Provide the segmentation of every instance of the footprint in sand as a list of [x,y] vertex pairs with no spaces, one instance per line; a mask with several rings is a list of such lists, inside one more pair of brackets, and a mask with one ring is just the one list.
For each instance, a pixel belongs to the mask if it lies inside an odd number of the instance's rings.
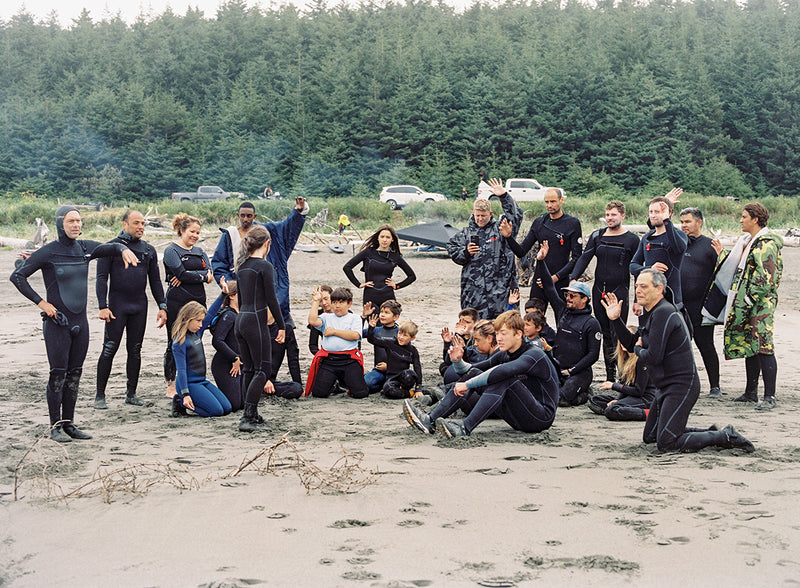
[[741,521],[745,521],[752,520],[759,518],[771,518],[775,515],[767,511],[759,510],[753,510],[744,512],[736,514],[736,519]]
[[398,526],[405,527],[418,527],[424,525],[424,522],[422,521],[410,519],[409,520],[405,520],[397,523]]
[[280,519],[287,518],[289,515],[286,513],[281,513],[278,512],[267,515],[267,518],[272,519]]
[[371,524],[370,522],[357,520],[358,519],[347,519],[345,520],[340,520],[336,521],[328,526],[331,528],[354,528],[370,526]]
[[227,579],[222,581],[214,581],[202,584],[197,588],[238,588],[267,583],[263,580],[246,578],[235,578],[231,579]]
[[502,475],[507,474],[512,472],[509,468],[504,469],[494,468],[482,468],[474,470],[474,472],[479,473],[486,475]]
[[518,507],[517,508],[518,511],[528,512],[532,512],[539,511],[541,507],[541,505],[531,504],[525,504]]
[[443,528],[454,528],[468,524],[468,520],[458,520],[449,523],[445,523],[440,526]]
[[322,565],[332,565],[335,561],[334,559],[330,558],[323,558],[319,560],[319,564]]
[[362,570],[355,570],[353,571],[346,572],[341,576],[343,579],[350,580],[362,581],[367,580],[376,580],[380,579],[381,575],[373,572],[369,572]]
[[366,565],[372,563],[375,561],[367,557],[356,557],[348,559],[346,561],[352,565]]

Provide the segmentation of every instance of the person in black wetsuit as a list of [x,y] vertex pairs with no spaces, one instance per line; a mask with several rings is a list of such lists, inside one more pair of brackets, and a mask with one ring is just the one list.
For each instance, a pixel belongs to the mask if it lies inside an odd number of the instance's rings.
[[419,353],[416,347],[412,344],[418,332],[418,326],[412,321],[404,321],[398,325],[397,336],[390,339],[386,338],[379,338],[375,336],[375,328],[379,318],[373,315],[370,319],[367,338],[376,348],[384,351],[386,367],[386,379],[381,389],[382,396],[393,399],[406,398],[410,396],[415,396],[415,391],[422,383],[422,372]]
[[243,432],[254,432],[263,430],[263,420],[258,414],[257,406],[262,393],[272,394],[276,391],[270,378],[272,373],[271,347],[268,314],[272,314],[278,326],[275,342],[281,344],[285,337],[285,324],[275,290],[275,272],[271,264],[265,260],[270,246],[270,233],[264,226],[256,225],[243,237],[235,268],[238,286],[240,309],[236,320],[235,329],[242,359],[245,394],[244,413],[240,419],[239,430]]
[[613,200],[606,205],[605,214],[606,227],[595,231],[590,235],[583,253],[577,261],[569,277],[570,283],[574,282],[584,273],[593,257],[597,258],[592,293],[592,304],[595,317],[601,325],[603,349],[607,381],[614,381],[616,377],[616,364],[614,356],[617,340],[601,302],[607,292],[613,292],[623,303],[622,321],[627,320],[630,285],[630,263],[639,245],[640,239],[621,225],[625,219],[625,205],[621,201]]
[[215,383],[229,401],[233,411],[239,411],[244,405],[244,393],[241,374],[242,363],[240,357],[239,344],[235,334],[235,323],[239,308],[238,295],[238,283],[234,280],[224,282],[227,293],[220,310],[212,321],[210,328],[212,335],[212,345],[216,351],[212,360],[211,369]]
[[[617,392],[616,396],[606,393],[602,393],[591,396],[588,402],[588,407],[597,414],[604,415],[611,421],[645,421],[651,405],[657,391],[650,378],[650,371],[645,363],[638,361],[638,357],[618,342],[616,353],[618,360],[620,377],[619,381],[605,381],[600,386],[601,391],[612,391]],[[636,332],[636,327],[628,327],[632,332]]]
[[[458,373],[465,373],[472,369],[481,370],[478,374],[464,382],[457,382],[429,414],[414,405],[409,398],[404,401],[403,413],[409,424],[425,433],[432,434],[436,429],[447,438],[468,435],[482,422],[495,413],[514,429],[528,433],[541,432],[551,426],[556,414],[559,391],[558,377],[552,364],[541,349],[524,341],[522,316],[517,311],[505,311],[494,322],[499,351],[484,361],[471,365],[461,360],[463,347],[454,344],[451,358]],[[465,408],[469,415],[460,422],[446,419],[460,408]]]
[[[544,203],[548,212],[534,219],[530,229],[523,242],[519,245],[512,236],[512,226],[505,220],[505,226],[501,225],[501,232],[516,256],[522,258],[529,252],[535,243],[548,242],[550,249],[548,265],[553,273],[551,277],[554,284],[567,282],[571,272],[582,252],[582,232],[580,220],[563,212],[564,192],[557,188],[550,188],[545,192]],[[544,292],[535,279],[531,283],[530,297],[545,300]],[[565,300],[561,290],[557,290],[561,300]]]
[[166,246],[163,257],[166,279],[169,285],[166,293],[167,309],[166,323],[168,335],[168,343],[164,358],[164,375],[168,385],[167,396],[172,398],[175,394],[175,364],[172,349],[172,327],[180,309],[190,301],[196,301],[205,307],[206,303],[205,283],[210,283],[213,279],[210,262],[206,254],[196,243],[200,236],[201,225],[199,219],[180,212],[173,220],[173,227],[178,235],[178,239]]
[[[51,438],[62,443],[77,439],[87,439],[92,437],[79,430],[73,422],[80,378],[89,342],[89,328],[86,312],[88,281],[88,264],[91,259],[121,255],[126,267],[138,263],[136,255],[121,243],[102,244],[95,241],[78,239],[82,226],[80,214],[75,207],[67,205],[59,208],[55,217],[58,239],[37,250],[11,275],[10,280],[23,295],[37,305],[42,312],[44,337],[50,369],[49,379],[46,393],[51,426]],[[47,293],[46,301],[29,285],[28,279],[36,270],[41,270]]]
[[543,242],[537,255],[537,263],[534,278],[541,286],[555,313],[557,321],[557,329],[553,352],[553,356],[558,365],[561,384],[559,406],[575,406],[585,404],[589,397],[591,384],[593,377],[592,366],[598,360],[601,346],[601,332],[599,323],[591,314],[591,291],[587,283],[575,282],[565,288],[566,302],[562,302],[555,290],[555,286],[550,278],[550,270],[545,258],[549,255],[549,241]]
[[[635,279],[644,268],[652,268],[663,273],[667,279],[667,284],[673,293],[675,304],[680,306],[683,302],[681,286],[680,269],[688,241],[686,234],[676,228],[672,223],[670,219],[674,206],[682,193],[682,189],[676,187],[663,197],[653,198],[650,202],[648,212],[648,225],[652,228],[640,241],[639,246],[630,264],[630,272]],[[634,314],[641,314],[641,307],[634,303]]]
[[644,443],[656,443],[659,451],[694,452],[708,446],[742,449],[748,453],[754,450],[753,445],[729,425],[721,430],[687,428],[686,424],[700,391],[699,379],[695,367],[688,328],[678,308],[671,302],[666,277],[656,269],[643,269],[636,281],[636,299],[645,312],[638,330],[633,334],[620,319],[621,305],[612,292],[603,301],[608,316],[616,330],[619,341],[630,351],[634,352],[649,369],[651,381],[659,389],[649,410],[643,433]]
[[698,208],[687,208],[680,211],[681,229],[688,237],[688,245],[680,268],[681,285],[684,303],[693,327],[692,334],[695,344],[700,352],[710,385],[709,397],[719,397],[723,394],[720,389],[720,363],[714,344],[714,324],[702,326],[702,309],[713,280],[718,258],[718,250],[722,247],[718,240],[713,240],[702,234],[703,214]]
[[141,239],[145,228],[145,220],[140,211],[128,210],[122,218],[122,230],[117,238],[109,242],[123,244],[136,254],[139,263],[135,269],[124,269],[124,262],[116,258],[101,258],[97,265],[96,292],[99,310],[98,318],[106,322],[103,347],[97,365],[97,385],[94,409],[107,409],[105,393],[114,357],[121,343],[123,332],[126,333],[127,362],[126,367],[127,383],[125,403],[141,407],[145,403],[136,396],[141,364],[141,349],[146,327],[148,306],[146,288],[148,284],[158,306],[157,327],[162,328],[166,321],[166,302],[160,276],[157,253],[154,247]]
[[[366,239],[359,252],[344,265],[343,271],[352,284],[359,288],[363,289],[363,304],[372,303],[372,314],[377,314],[383,302],[387,300],[396,300],[395,291],[411,284],[416,280],[416,275],[403,257],[399,249],[399,240],[392,225],[384,224]],[[396,267],[400,267],[406,276],[401,282],[395,283],[392,276]],[[352,270],[361,262],[364,275],[364,282],[359,281]]]

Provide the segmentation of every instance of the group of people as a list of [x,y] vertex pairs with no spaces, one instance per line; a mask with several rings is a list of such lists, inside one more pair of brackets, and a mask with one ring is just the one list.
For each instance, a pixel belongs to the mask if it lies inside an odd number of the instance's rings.
[[[148,305],[147,284],[158,306],[157,327],[168,326],[163,370],[173,415],[219,416],[242,409],[238,430],[251,433],[264,428],[257,406],[263,393],[289,398],[324,397],[344,392],[357,399],[379,392],[389,398],[404,398],[403,413],[410,424],[428,434],[437,430],[449,437],[468,435],[488,416],[500,417],[520,432],[539,432],[553,425],[557,407],[583,405],[613,420],[644,420],[644,442],[656,442],[660,450],[693,451],[709,445],[753,450],[753,445],[729,426],[719,431],[687,429],[686,422],[701,390],[690,343],[693,337],[707,369],[711,396],[720,396],[718,359],[713,340],[713,324],[725,324],[725,357],[746,359],[747,385],[738,402],[756,402],[759,374],[764,379],[764,399],[756,408],[773,409],[777,369],[771,333],[782,266],[780,238],[767,232],[768,211],[758,203],[745,205],[740,222],[745,234],[730,252],[702,234],[703,213],[694,207],[680,211],[681,231],[670,220],[681,191],[677,189],[649,202],[649,232],[641,239],[623,227],[626,206],[617,200],[607,203],[604,227],[591,233],[584,248],[580,222],[563,211],[564,192],[553,188],[545,196],[546,213],[535,219],[525,239],[516,241],[524,213],[496,178],[488,182],[504,213],[495,220],[490,201],[476,198],[470,223],[446,245],[451,259],[461,266],[461,312],[453,332],[443,329],[442,387],[422,387],[421,359],[413,343],[419,326],[401,318],[402,308],[394,292],[413,283],[417,276],[401,254],[397,234],[391,225],[379,226],[342,270],[353,285],[364,290],[362,312],[352,312],[352,290],[321,285],[313,290],[307,319],[312,364],[303,386],[295,324],[290,312],[288,262],[309,211],[304,198],[297,198],[290,214],[281,222],[258,223],[254,205],[240,204],[237,225],[224,229],[211,260],[197,244],[202,223],[196,218],[180,213],[172,223],[178,238],[163,251],[166,293],[163,288],[155,249],[142,240],[146,219],[135,209],[124,214],[120,236],[105,244],[81,239],[81,215],[75,207],[63,206],[56,213],[57,240],[36,251],[10,278],[20,292],[41,308],[50,370],[47,393],[52,439],[62,442],[91,437],[74,425],[75,402],[88,345],[87,294],[89,260],[98,258],[96,294],[106,334],[97,366],[96,410],[107,409],[105,393],[113,360],[125,332],[127,354],[125,403],[142,406],[137,390]],[[534,267],[530,297],[523,312],[518,311],[517,257],[527,259]],[[202,336],[207,328],[213,333],[212,383],[208,378]],[[592,396],[593,366],[603,349],[606,379]],[[46,300],[33,290],[27,278],[41,269],[47,291]],[[374,345],[374,367],[364,368],[363,341]],[[206,284],[217,281],[220,295],[206,308]],[[596,263],[592,288],[579,280],[594,257]],[[292,382],[277,381],[285,358]],[[638,326],[626,326],[629,306],[639,316]],[[554,311],[555,329],[544,318],[548,305]],[[629,300],[631,275],[636,281],[636,301]],[[457,421],[450,418],[460,408],[466,417]],[[395,281],[398,268],[405,276]]]
[[[605,226],[591,233],[584,249],[580,222],[563,211],[564,193],[559,189],[548,190],[543,201],[548,212],[536,218],[523,242],[516,242],[522,212],[497,179],[487,182],[504,211],[501,219],[494,219],[489,200],[476,199],[469,225],[451,239],[447,247],[450,257],[461,266],[461,305],[475,308],[482,319],[493,319],[496,332],[506,328],[524,340],[514,351],[524,347],[525,330],[542,323],[543,310],[552,305],[557,324],[552,338],[527,339],[542,350],[531,354],[548,356],[552,374],[540,378],[539,387],[530,386],[530,372],[513,352],[473,364],[465,362],[459,345],[450,346],[454,369],[466,375],[430,414],[408,401],[403,411],[410,424],[427,433],[437,429],[449,436],[468,434],[484,415],[448,422],[445,417],[456,409],[482,404],[489,384],[497,381],[497,365],[507,363],[503,385],[511,398],[498,400],[497,387],[492,387],[493,411],[521,430],[541,430],[541,424],[521,424],[519,417],[539,414],[531,407],[552,409],[583,404],[613,420],[645,420],[644,441],[657,443],[660,450],[694,451],[709,445],[753,449],[753,445],[730,427],[702,431],[685,428],[688,416],[699,395],[700,385],[691,347],[693,337],[706,367],[712,397],[720,397],[719,362],[713,340],[714,324],[724,325],[724,351],[727,359],[746,358],[747,385],[737,402],[757,402],[759,375],[764,381],[764,397],[757,410],[774,409],[777,368],[773,339],[774,314],[782,268],[781,239],[767,230],[768,212],[759,202],[745,205],[739,220],[744,234],[729,253],[718,242],[702,235],[703,214],[697,207],[680,210],[681,230],[670,221],[682,191],[677,188],[649,202],[648,231],[641,239],[623,227],[626,206],[618,200],[606,204]],[[515,258],[525,258],[538,243],[530,295],[522,323],[509,316],[505,304],[518,300]],[[605,356],[606,381],[600,385],[602,394],[591,395],[592,366],[599,358],[601,346]],[[592,288],[579,281],[594,257],[596,263]],[[629,306],[639,318],[637,326],[626,326]],[[521,381],[527,386],[525,407],[519,399]],[[629,301],[631,275],[635,281],[636,301]],[[514,405],[521,412],[508,416]]]

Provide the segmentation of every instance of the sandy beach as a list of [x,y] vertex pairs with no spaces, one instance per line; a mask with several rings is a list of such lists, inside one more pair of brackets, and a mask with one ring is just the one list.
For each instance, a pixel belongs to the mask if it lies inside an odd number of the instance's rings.
[[[162,371],[165,333],[156,329],[154,303],[145,340],[139,394],[150,406],[125,406],[124,348],[117,354],[108,390],[109,411],[93,410],[96,363],[103,338],[92,279],[89,290],[91,340],[76,411],[76,423],[95,436],[92,440],[59,445],[46,438],[48,421],[44,393],[48,372],[39,311],[4,278],[0,289],[0,586],[376,586],[380,587],[569,585],[574,586],[771,586],[800,584],[800,406],[796,388],[800,367],[800,248],[783,248],[784,273],[775,323],[779,373],[777,410],[760,412],[731,401],[744,390],[744,361],[722,362],[722,399],[710,399],[700,356],[695,352],[704,389],[690,419],[690,426],[733,425],[756,445],[756,452],[706,449],[696,454],[663,454],[641,443],[642,423],[613,423],[583,407],[559,408],[553,428],[540,434],[517,433],[500,420],[485,421],[469,438],[450,440],[418,434],[402,418],[400,402],[376,397],[261,401],[260,410],[270,426],[267,433],[250,435],[237,431],[238,413],[219,418],[170,418]],[[441,254],[409,253],[407,258],[419,280],[398,293],[404,314],[422,327],[416,341],[422,357],[426,385],[438,384],[442,327],[453,326],[459,307],[459,267]],[[313,284],[349,285],[340,268],[348,258],[325,250],[315,253],[295,252],[290,261],[292,304],[304,371],[310,363],[305,324]],[[12,273],[15,251],[0,252],[0,277]],[[595,389],[602,380],[602,361],[595,365]],[[39,273],[30,281],[39,292],[45,291]],[[214,352],[207,334],[208,365]],[[210,255],[216,242],[201,243]],[[244,461],[257,459],[237,473]]]

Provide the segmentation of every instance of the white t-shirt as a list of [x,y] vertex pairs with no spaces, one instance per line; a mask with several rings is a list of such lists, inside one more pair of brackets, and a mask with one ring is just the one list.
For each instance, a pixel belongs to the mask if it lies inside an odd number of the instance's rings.
[[[345,315],[340,317],[332,313],[324,313],[319,317],[323,322],[322,326],[316,327],[323,334],[327,328],[334,328],[340,330],[354,331],[361,334],[362,330],[362,320],[360,316],[350,312]],[[358,348],[358,339],[354,340],[347,340],[337,336],[323,336],[321,348],[330,352],[347,351]]]

